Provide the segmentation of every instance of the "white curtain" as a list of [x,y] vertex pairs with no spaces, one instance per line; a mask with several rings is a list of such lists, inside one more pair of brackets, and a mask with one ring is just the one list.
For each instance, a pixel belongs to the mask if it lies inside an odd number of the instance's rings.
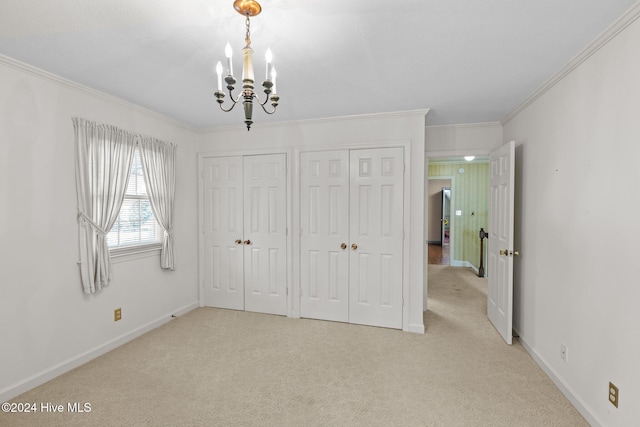
[[164,231],[161,253],[161,268],[174,270],[173,233],[173,219],[175,184],[176,146],[151,137],[139,136],[139,145],[142,166],[147,192],[149,196],[151,207],[157,221]]
[[80,118],[73,118],[76,148],[76,187],[78,203],[78,213],[80,256],[80,269],[83,288],[86,293],[94,293],[109,283],[111,276],[111,265],[106,236],[117,219],[127,187],[130,168],[135,147],[135,136],[113,126],[94,123]]

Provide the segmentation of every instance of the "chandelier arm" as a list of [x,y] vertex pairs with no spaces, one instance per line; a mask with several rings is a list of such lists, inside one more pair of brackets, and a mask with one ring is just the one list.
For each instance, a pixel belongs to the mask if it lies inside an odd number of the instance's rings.
[[235,100],[232,93],[233,89],[229,89],[229,97],[231,101],[232,101],[234,105],[238,103],[244,97],[243,92],[240,92]]
[[233,102],[230,108],[226,109],[222,106],[222,103],[219,103],[220,109],[224,112],[228,112],[232,111],[235,106],[237,103],[238,102]]
[[[235,106],[240,100],[244,96],[241,94],[238,95],[237,99],[234,99],[232,92],[232,88],[229,91],[229,97],[231,102],[232,102],[231,106],[227,109],[223,107],[224,99],[224,93],[222,92],[216,92],[217,102],[219,103],[220,109],[224,112],[228,112],[232,111]],[[217,94],[220,93],[220,95]]]
[[273,106],[273,111],[269,112],[265,106],[268,103],[271,98],[267,95],[265,100],[263,101],[265,102],[260,101],[258,94],[254,93],[254,97],[265,113],[271,115],[275,113],[277,104]]
[[275,113],[276,112],[276,108],[274,105],[273,110],[272,112],[268,111],[265,107],[266,102],[264,103],[260,103],[260,105],[265,113],[271,115]]
[[[261,101],[258,94],[256,93],[254,93],[254,97],[258,103],[262,106],[263,106],[268,102],[269,98],[268,94],[266,98],[263,103],[262,101]],[[263,108],[264,110],[264,107]]]

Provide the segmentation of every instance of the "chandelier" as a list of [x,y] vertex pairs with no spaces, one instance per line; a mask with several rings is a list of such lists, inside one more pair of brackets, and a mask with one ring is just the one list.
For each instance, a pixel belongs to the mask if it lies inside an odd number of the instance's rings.
[[[219,60],[216,65],[217,81],[217,90],[214,95],[222,111],[229,112],[242,100],[245,118],[244,123],[249,131],[252,123],[253,103],[254,98],[266,114],[274,114],[280,97],[276,94],[276,71],[272,63],[272,54],[269,48],[265,54],[266,64],[266,75],[262,85],[266,97],[262,102],[254,91],[254,75],[250,34],[250,17],[258,15],[262,9],[259,3],[254,0],[235,0],[233,5],[235,10],[246,17],[246,27],[245,46],[242,50],[243,56],[242,83],[242,91],[235,99],[232,92],[235,88],[236,80],[233,75],[232,54],[231,46],[228,42],[225,49],[227,64],[225,81],[231,103],[229,109],[223,106],[225,94],[222,90],[222,77],[223,69],[222,64]],[[269,111],[265,106],[270,100],[273,110]]]

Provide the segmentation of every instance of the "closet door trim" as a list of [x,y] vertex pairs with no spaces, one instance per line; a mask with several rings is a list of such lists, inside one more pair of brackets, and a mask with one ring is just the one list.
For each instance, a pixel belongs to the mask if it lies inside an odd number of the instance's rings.
[[[292,239],[293,265],[293,285],[290,289],[289,295],[291,304],[290,317],[300,317],[300,307],[301,301],[300,292],[301,288],[300,253],[300,190],[299,179],[300,153],[305,152],[330,151],[376,148],[385,148],[402,147],[404,151],[404,209],[403,272],[403,317],[402,331],[411,331],[409,321],[411,294],[410,272],[411,264],[411,238],[416,238],[422,242],[423,236],[412,236],[410,215],[411,209],[411,165],[412,153],[410,140],[390,140],[386,141],[367,141],[351,143],[342,143],[293,148],[292,158],[293,164],[291,193],[293,198],[291,216],[295,238]],[[422,264],[416,268],[423,268]],[[416,297],[422,299],[421,295]]]
[[281,154],[286,155],[286,167],[287,171],[286,184],[286,220],[287,224],[286,243],[287,248],[286,251],[287,314],[288,317],[299,317],[294,310],[292,286],[293,268],[295,262],[297,261],[293,259],[293,245],[292,202],[292,193],[293,183],[297,178],[294,179],[293,168],[293,149],[259,149],[257,150],[228,150],[217,152],[203,152],[197,154],[198,209],[198,293],[198,299],[200,308],[205,306],[205,294],[204,290],[205,282],[205,252],[204,229],[205,225],[204,220],[204,159],[212,157],[226,157]]

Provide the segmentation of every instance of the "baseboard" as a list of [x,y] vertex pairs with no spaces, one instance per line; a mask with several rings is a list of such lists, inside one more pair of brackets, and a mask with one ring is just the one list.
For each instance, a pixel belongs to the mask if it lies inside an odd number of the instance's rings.
[[572,389],[540,355],[526,342],[515,328],[513,330],[515,336],[518,336],[518,340],[523,347],[527,352],[546,374],[554,383],[571,403],[592,427],[600,427],[605,426],[597,418],[583,401],[576,395]]
[[106,353],[150,331],[170,321],[173,316],[179,316],[199,307],[199,303],[196,301],[138,328],[68,360],[54,366],[6,388],[0,391],[0,402],[6,402],[15,397],[49,381]]
[[452,260],[450,264],[451,266],[456,267],[464,267],[473,269],[478,275],[479,271],[477,267],[476,267],[468,261],[466,261]]
[[425,332],[425,328],[424,324],[409,324],[407,332],[413,333],[424,334]]

